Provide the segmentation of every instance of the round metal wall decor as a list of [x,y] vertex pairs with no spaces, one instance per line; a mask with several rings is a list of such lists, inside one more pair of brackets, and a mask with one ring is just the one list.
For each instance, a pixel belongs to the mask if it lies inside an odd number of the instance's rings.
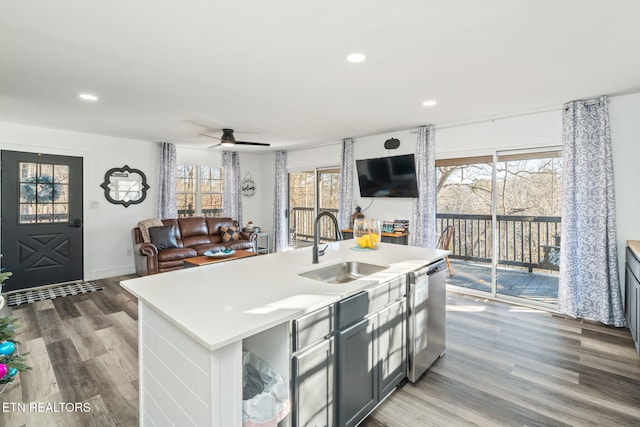
[[256,185],[248,171],[247,173],[243,179],[241,184],[241,188],[244,196],[248,196],[249,197],[255,195]]

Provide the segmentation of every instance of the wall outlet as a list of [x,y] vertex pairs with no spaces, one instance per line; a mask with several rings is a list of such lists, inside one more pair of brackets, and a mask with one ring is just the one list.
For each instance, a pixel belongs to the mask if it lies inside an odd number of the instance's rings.
[[127,256],[132,256],[132,249],[127,249]]

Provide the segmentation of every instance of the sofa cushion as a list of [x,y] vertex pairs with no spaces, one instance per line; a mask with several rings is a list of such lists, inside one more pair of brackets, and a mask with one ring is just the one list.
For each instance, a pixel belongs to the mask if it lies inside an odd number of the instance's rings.
[[189,248],[170,248],[158,252],[158,261],[162,262],[173,261],[177,261],[182,260],[186,258],[198,256],[197,252],[193,249]]
[[225,217],[223,218],[211,217],[207,217],[206,221],[208,229],[208,233],[212,238],[212,242],[214,237],[220,240],[221,232],[221,227],[225,226],[229,226],[236,225],[236,223],[233,219]]
[[227,247],[225,246],[221,243],[209,243],[205,244],[200,244],[192,246],[189,247],[197,252],[198,256],[204,255],[204,253],[212,249],[217,248],[223,248]]
[[225,243],[224,246],[229,249],[238,250],[242,249],[243,250],[253,250],[253,243],[247,240],[232,240],[230,241]]
[[[204,217],[187,217],[185,218],[179,218],[178,221],[180,229],[181,237],[184,242],[186,238],[194,236],[206,236],[208,232],[206,222]],[[185,246],[187,245],[185,241]]]
[[221,231],[222,241],[224,242],[228,242],[232,240],[239,240],[240,238],[240,234],[238,228],[232,225],[230,226],[223,226],[221,227]]
[[163,226],[151,227],[149,229],[149,233],[151,241],[159,250],[178,247],[175,235],[175,225],[167,225]]
[[138,227],[142,236],[143,243],[149,243],[151,241],[148,229],[151,227],[163,226],[163,221],[158,218],[147,218],[149,219],[142,220],[138,222]]

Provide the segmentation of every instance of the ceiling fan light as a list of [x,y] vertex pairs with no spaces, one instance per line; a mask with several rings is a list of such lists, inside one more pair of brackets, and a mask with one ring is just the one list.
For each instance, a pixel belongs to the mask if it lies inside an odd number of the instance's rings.
[[221,140],[223,143],[226,142],[235,143],[235,138],[233,134],[233,130],[231,129],[223,129],[223,136],[222,134]]
[[235,145],[234,141],[224,140],[221,142],[221,146],[226,147],[234,147]]

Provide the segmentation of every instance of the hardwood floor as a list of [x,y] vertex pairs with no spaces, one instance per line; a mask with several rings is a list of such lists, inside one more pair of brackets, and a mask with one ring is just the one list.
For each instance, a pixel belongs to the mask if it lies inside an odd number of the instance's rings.
[[[605,327],[599,324],[568,319],[545,312],[453,293],[448,293],[447,351],[416,385],[408,384],[394,393],[360,425],[368,427],[389,426],[441,426],[470,425],[493,426],[542,425],[601,426],[640,425],[640,359],[635,352],[628,330]],[[97,281],[105,290],[30,304],[14,310],[13,315],[22,319],[18,339],[33,369],[21,377],[19,382],[0,396],[0,426],[136,426],[138,417],[137,324],[137,304],[135,298],[118,286],[121,277]],[[68,412],[59,406],[55,407],[59,412],[46,411],[46,402],[89,403],[90,412]],[[41,403],[40,410],[28,410],[31,403]],[[27,407],[22,411],[15,405],[25,402]]]
[[453,426],[458,425],[503,426],[640,426],[640,362],[628,330],[607,327],[596,323],[567,319],[550,313],[449,292],[447,308],[447,351],[415,385],[409,384],[394,393],[361,425],[365,427],[384,426]]
[[20,319],[16,338],[20,343],[20,353],[30,352],[26,357],[33,369],[21,375],[20,380],[0,395],[0,426],[79,426],[136,426],[138,418],[137,299],[119,286],[119,280],[136,276],[125,276],[96,281],[104,288],[100,291],[50,300],[14,307],[12,315]]

